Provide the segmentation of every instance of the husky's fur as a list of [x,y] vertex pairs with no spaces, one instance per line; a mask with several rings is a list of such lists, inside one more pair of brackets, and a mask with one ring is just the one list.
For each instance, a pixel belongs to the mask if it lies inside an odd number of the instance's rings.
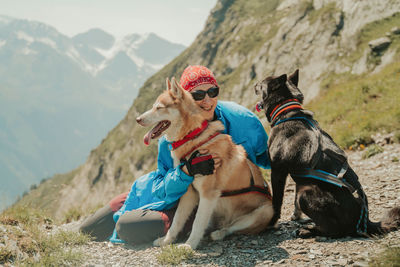
[[[330,173],[337,168],[337,160],[333,157],[329,157],[327,153],[334,154],[346,161],[346,155],[326,132],[319,128],[316,132],[303,120],[290,120],[290,118],[305,117],[313,121],[313,113],[306,110],[293,110],[279,116],[279,120],[286,121],[271,128],[268,144],[272,170],[271,177],[273,196],[274,218],[270,221],[273,225],[279,218],[287,175],[306,168],[312,168],[313,160],[318,159],[317,167]],[[295,182],[297,191],[295,205],[315,222],[317,228],[300,230],[300,236],[305,237],[320,235],[335,237],[350,235],[358,235],[357,225],[362,214],[361,208],[368,205],[365,195],[360,185],[357,191],[359,196],[362,195],[365,200],[361,201],[360,197],[356,197],[346,188],[342,188],[312,179],[303,178]],[[285,75],[268,77],[255,85],[256,94],[262,95],[262,104],[268,116],[274,108],[288,100],[294,98],[302,102],[304,97],[298,87],[298,69],[290,76]],[[371,235],[388,232],[400,228],[400,207],[395,207],[387,213],[381,222],[373,223],[367,218],[366,222],[367,230],[366,234]],[[359,179],[349,165],[343,177],[346,181],[353,181],[356,185]],[[299,217],[300,213],[298,209],[293,217]],[[324,151],[322,155],[317,151]]]
[[[249,187],[252,175],[256,186],[264,186],[264,180],[259,168],[247,159],[245,149],[241,146],[234,144],[230,136],[225,134],[220,134],[196,149],[207,149],[209,153],[217,155],[221,160],[221,166],[215,169],[214,174],[206,176],[196,175],[194,181],[180,200],[171,227],[165,236],[154,241],[154,245],[161,246],[173,243],[176,239],[193,210],[198,206],[190,236],[183,246],[190,246],[193,250],[197,247],[209,225],[213,231],[210,236],[214,240],[220,240],[232,233],[237,232],[249,234],[254,234],[266,229],[273,215],[272,202],[265,195],[252,193],[226,197],[221,197],[221,192],[240,189]],[[181,139],[200,125],[205,120],[203,111],[195,102],[190,94],[181,88],[173,77],[170,83],[167,78],[167,89],[157,99],[152,108],[137,118],[138,123],[145,127],[156,124],[155,128],[160,127],[164,130],[168,141],[176,141]],[[175,166],[179,164],[181,157],[197,145],[215,133],[224,129],[223,124],[217,120],[209,123],[208,127],[196,138],[175,149],[172,153]],[[152,134],[156,139],[161,133]]]

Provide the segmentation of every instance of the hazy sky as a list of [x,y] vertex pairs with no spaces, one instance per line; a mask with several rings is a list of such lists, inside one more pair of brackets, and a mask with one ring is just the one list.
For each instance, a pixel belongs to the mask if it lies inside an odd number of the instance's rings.
[[54,27],[60,32],[69,36],[84,32],[92,28],[100,28],[117,37],[133,33],[140,33],[153,32],[162,37],[174,42],[180,43],[188,46],[203,28],[210,11],[215,5],[218,0],[203,0],[199,1],[187,0],[0,0],[0,14],[17,18],[34,20],[46,23]]

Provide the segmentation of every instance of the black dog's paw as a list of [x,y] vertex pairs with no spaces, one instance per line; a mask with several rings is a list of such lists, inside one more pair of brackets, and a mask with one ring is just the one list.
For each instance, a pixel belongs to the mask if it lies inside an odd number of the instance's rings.
[[302,216],[297,218],[297,217],[292,216],[291,219],[291,221],[293,221],[299,224],[307,224],[312,222],[312,218],[311,220],[309,217],[302,217]]
[[321,231],[317,228],[313,222],[311,225],[307,225],[302,227],[297,230],[297,236],[304,239],[322,235]]
[[314,237],[314,234],[312,230],[311,229],[301,228],[299,229],[298,229],[296,234],[299,238],[303,238],[304,239]]

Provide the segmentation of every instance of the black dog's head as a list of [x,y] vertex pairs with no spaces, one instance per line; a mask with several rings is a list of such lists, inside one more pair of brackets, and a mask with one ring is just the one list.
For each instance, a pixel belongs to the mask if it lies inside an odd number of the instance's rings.
[[280,76],[272,76],[268,77],[261,81],[256,84],[254,88],[256,94],[262,96],[262,101],[258,103],[258,107],[264,109],[267,117],[270,122],[270,118],[271,119],[269,115],[274,108],[281,103],[286,100],[291,99],[297,99],[302,104],[304,97],[298,87],[299,73],[298,68],[295,72],[288,77],[284,74]]

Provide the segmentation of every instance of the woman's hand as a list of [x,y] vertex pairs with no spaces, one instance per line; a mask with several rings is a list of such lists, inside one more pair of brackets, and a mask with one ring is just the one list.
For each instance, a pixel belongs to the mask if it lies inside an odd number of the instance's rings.
[[196,174],[209,175],[215,173],[217,168],[221,166],[221,158],[215,153],[209,154],[209,150],[205,149],[200,149],[202,150],[195,151],[189,159],[190,160],[180,160],[184,163],[180,170],[191,176],[193,176]]
[[[222,165],[222,161],[220,157],[217,153],[211,153],[211,155],[214,161],[214,172],[215,174],[215,170],[221,166]],[[209,150],[207,149],[199,149],[201,150],[197,150],[199,151],[201,155],[205,155],[209,154]]]

